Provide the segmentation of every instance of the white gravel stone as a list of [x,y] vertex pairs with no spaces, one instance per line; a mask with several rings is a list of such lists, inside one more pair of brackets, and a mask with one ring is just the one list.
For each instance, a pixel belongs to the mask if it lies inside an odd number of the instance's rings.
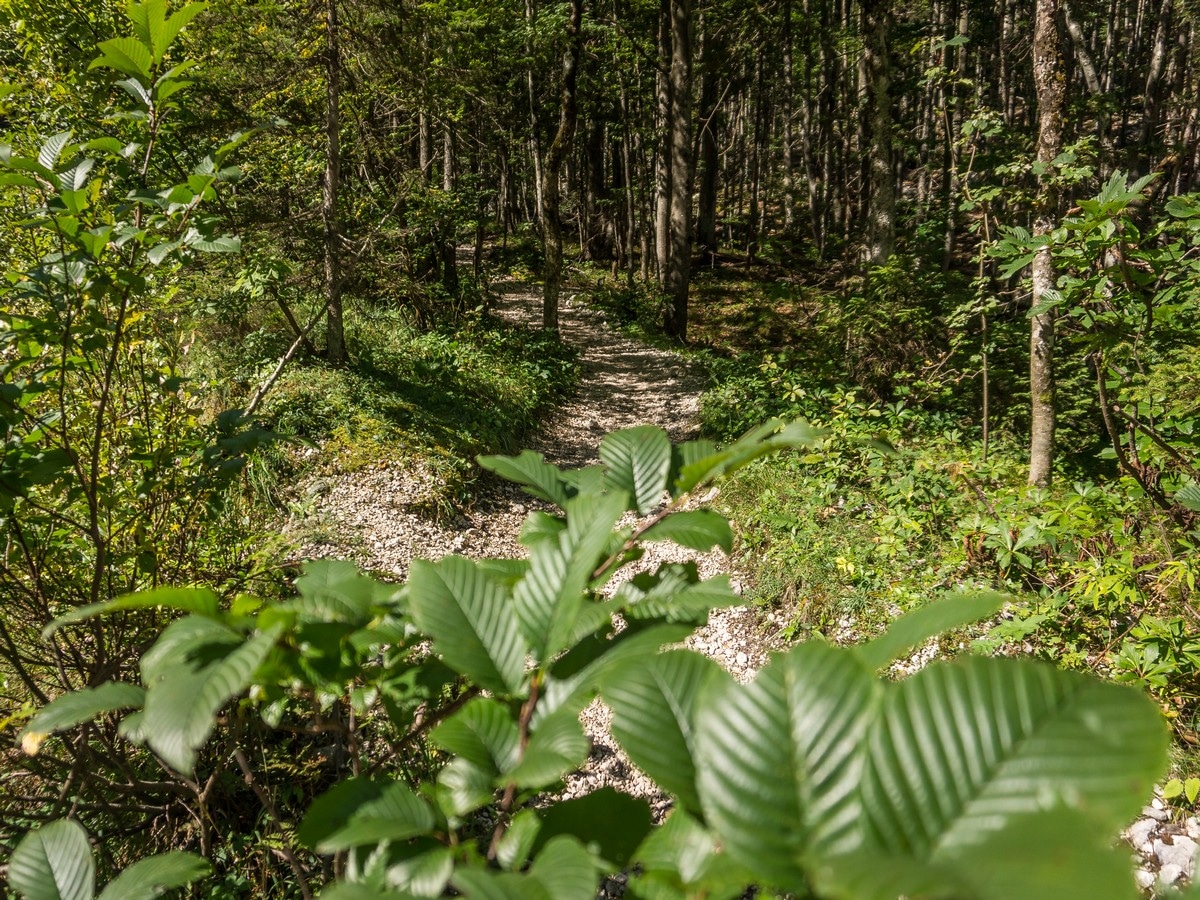
[[1154,853],[1164,868],[1171,865],[1177,866],[1186,874],[1190,875],[1196,858],[1197,842],[1185,835],[1168,835],[1165,840],[1160,839],[1154,842]]
[[1143,890],[1148,890],[1153,887],[1156,881],[1156,875],[1148,870],[1139,868],[1135,872],[1135,880],[1139,888]]
[[1158,881],[1161,887],[1169,887],[1175,884],[1184,874],[1184,870],[1179,866],[1172,863],[1161,868],[1158,874]]
[[1156,820],[1151,818],[1144,818],[1136,821],[1130,827],[1128,831],[1128,840],[1131,845],[1136,848],[1142,847],[1147,841],[1158,824]]

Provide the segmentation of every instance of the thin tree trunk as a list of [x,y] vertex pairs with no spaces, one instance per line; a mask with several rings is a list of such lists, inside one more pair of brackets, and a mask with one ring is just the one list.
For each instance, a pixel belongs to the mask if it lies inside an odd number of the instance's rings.
[[346,351],[341,290],[338,208],[340,177],[340,114],[339,110],[340,64],[338,33],[337,0],[326,0],[326,165],[322,188],[322,212],[324,255],[324,291],[327,303],[326,356],[332,364],[343,364],[346,359]]
[[537,118],[537,98],[534,71],[534,59],[532,33],[536,17],[535,13],[534,0],[526,0],[525,7],[526,24],[528,30],[525,47],[526,56],[530,59],[526,74],[527,96],[529,107],[529,144],[534,172],[535,214],[537,222],[542,222],[544,205],[543,188],[543,173],[541,139]]
[[690,279],[691,250],[692,124],[691,80],[692,72],[691,21],[692,0],[671,0],[671,42],[672,46],[670,76],[671,84],[670,148],[671,160],[670,221],[670,250],[665,288],[668,295],[668,303],[664,325],[667,335],[681,342],[686,341]]
[[707,20],[702,18],[701,44],[700,153],[698,240],[703,254],[710,264],[714,261],[717,249],[716,209],[719,166],[719,148],[717,140],[717,118],[719,112],[717,103],[714,36]]
[[863,3],[864,56],[867,81],[869,116],[869,162],[870,192],[868,200],[865,262],[870,266],[882,265],[891,257],[895,243],[895,189],[893,167],[892,122],[888,44],[890,0],[868,0]]
[[783,101],[781,110],[783,130],[783,212],[785,233],[790,237],[795,233],[795,210],[796,204],[794,174],[795,167],[794,148],[795,139],[794,130],[794,97],[795,93],[792,36],[792,0],[784,0],[782,12],[783,24]]
[[[1033,45],[1033,72],[1038,105],[1038,128],[1037,159],[1048,171],[1040,177],[1033,232],[1035,236],[1047,236],[1054,228],[1057,210],[1057,197],[1049,167],[1061,150],[1065,88],[1057,24],[1058,0],[1036,0]],[[1056,419],[1055,404],[1054,352],[1055,322],[1053,309],[1039,311],[1053,290],[1055,283],[1052,254],[1049,246],[1043,246],[1032,262],[1032,302],[1035,313],[1031,318],[1030,355],[1031,428],[1029,484],[1045,486],[1051,482]]]
[[[671,246],[670,235],[670,206],[672,191],[671,145],[669,138],[660,138],[656,167],[655,245],[659,285],[665,287]],[[672,47],[671,26],[672,0],[660,0],[658,70],[656,76],[656,102],[660,136],[669,134],[673,104],[671,92],[672,83],[671,78]]]
[[545,269],[543,299],[543,328],[558,333],[558,308],[561,283],[563,246],[560,216],[560,181],[562,169],[572,142],[578,117],[577,94],[577,77],[581,46],[582,0],[571,0],[570,14],[567,26],[568,47],[563,56],[563,81],[560,105],[559,125],[546,157],[542,190],[543,204],[543,231],[545,250]]

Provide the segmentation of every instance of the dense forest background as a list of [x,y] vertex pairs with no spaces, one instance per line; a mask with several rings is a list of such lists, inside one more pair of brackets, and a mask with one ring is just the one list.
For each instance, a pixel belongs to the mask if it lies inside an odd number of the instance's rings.
[[[347,874],[345,854],[299,851],[293,822],[331,779],[295,761],[313,747],[366,770],[436,724],[417,714],[447,695],[447,717],[469,699],[443,671],[365,686],[367,619],[311,625],[243,707],[216,689],[178,754],[130,748],[141,732],[108,714],[141,702],[109,695],[29,737],[37,710],[67,693],[164,673],[151,645],[179,611],[229,614],[221,647],[240,646],[256,597],[279,603],[293,591],[297,561],[276,523],[303,504],[306,479],[388,463],[420,473],[422,513],[443,520],[473,501],[481,454],[512,453],[577,380],[574,352],[557,338],[562,302],[588,303],[641,339],[680,349],[712,384],[700,403],[705,439],[728,443],[772,416],[815,423],[801,453],[764,459],[731,475],[718,502],[737,525],[736,557],[757,602],[784,610],[789,638],[863,638],[948,587],[1000,588],[1012,598],[1004,613],[944,644],[1039,658],[1148,689],[1175,729],[1178,792],[1191,805],[1200,696],[1200,622],[1192,604],[1198,570],[1200,363],[1200,17],[1185,0],[930,0],[423,2],[221,0],[185,6],[7,0],[0,4],[0,242],[7,264],[0,315],[0,697],[0,846],[9,852],[32,826],[73,814],[96,836],[101,872],[115,873],[147,849],[188,848],[219,873],[212,895],[310,896],[308,884]],[[491,314],[504,284],[537,288],[542,330],[522,329]],[[371,746],[354,724],[376,714],[397,732]],[[100,622],[96,606],[147,589],[163,602],[129,602]],[[412,782],[440,758],[413,741]],[[179,599],[170,585],[210,585],[213,600]],[[545,500],[566,502],[587,480],[564,480]],[[309,581],[310,615],[337,607]],[[516,712],[538,699],[506,682]],[[391,631],[369,647],[410,646]],[[329,591],[367,592],[349,579]]]

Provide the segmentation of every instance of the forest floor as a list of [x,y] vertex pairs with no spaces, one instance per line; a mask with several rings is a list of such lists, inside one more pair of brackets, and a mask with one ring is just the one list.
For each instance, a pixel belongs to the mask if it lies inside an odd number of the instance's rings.
[[[473,504],[443,522],[429,516],[427,496],[438,488],[432,475],[409,466],[381,464],[336,476],[315,478],[300,487],[308,501],[297,505],[286,530],[300,545],[300,558],[347,557],[388,580],[405,578],[412,560],[454,554],[477,558],[522,556],[525,552],[516,539],[527,512],[544,506],[515,486],[483,472],[475,484]],[[706,377],[679,355],[624,336],[607,324],[602,313],[571,299],[568,292],[560,311],[560,335],[580,353],[580,386],[526,443],[562,468],[574,468],[596,463],[599,441],[608,432],[643,424],[662,426],[676,443],[696,436],[699,396],[707,386]],[[737,677],[746,680],[766,662],[768,651],[776,649],[786,618],[769,610],[746,606],[713,611],[708,624],[686,643],[716,660]],[[585,794],[606,783],[651,799],[661,815],[667,799],[654,793],[648,780],[630,766],[607,733],[605,710],[594,704],[584,715],[594,747],[589,766],[568,784],[568,794]],[[607,586],[611,592],[622,581],[662,563],[695,558],[703,578],[729,572],[730,560],[720,550],[700,555],[658,542],[648,545],[646,555]],[[514,323],[538,327],[542,299],[538,288],[513,281],[500,283],[492,312]],[[710,503],[716,490],[698,500]],[[735,575],[735,590],[743,587]]]

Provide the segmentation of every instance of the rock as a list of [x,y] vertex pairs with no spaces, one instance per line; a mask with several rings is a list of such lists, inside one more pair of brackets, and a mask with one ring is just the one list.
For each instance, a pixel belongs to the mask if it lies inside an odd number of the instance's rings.
[[[1158,807],[1152,805],[1142,808],[1141,815],[1155,820],[1159,822],[1165,822],[1169,817],[1166,811]],[[1157,800],[1153,802],[1159,802]]]
[[1175,884],[1184,875],[1184,870],[1180,867],[1172,863],[1161,868],[1158,874],[1158,881],[1161,887],[1169,887]]
[[1135,821],[1130,827],[1128,831],[1128,841],[1135,848],[1140,848],[1147,842],[1157,825],[1157,820],[1150,818],[1143,818]]
[[1155,854],[1164,868],[1173,865],[1179,867],[1182,872],[1190,874],[1192,870],[1196,856],[1198,846],[1196,841],[1185,835],[1168,835],[1166,840],[1155,840],[1154,845]]
[[1145,891],[1150,889],[1155,884],[1156,878],[1155,874],[1145,869],[1140,868],[1135,871],[1135,880],[1139,888]]

